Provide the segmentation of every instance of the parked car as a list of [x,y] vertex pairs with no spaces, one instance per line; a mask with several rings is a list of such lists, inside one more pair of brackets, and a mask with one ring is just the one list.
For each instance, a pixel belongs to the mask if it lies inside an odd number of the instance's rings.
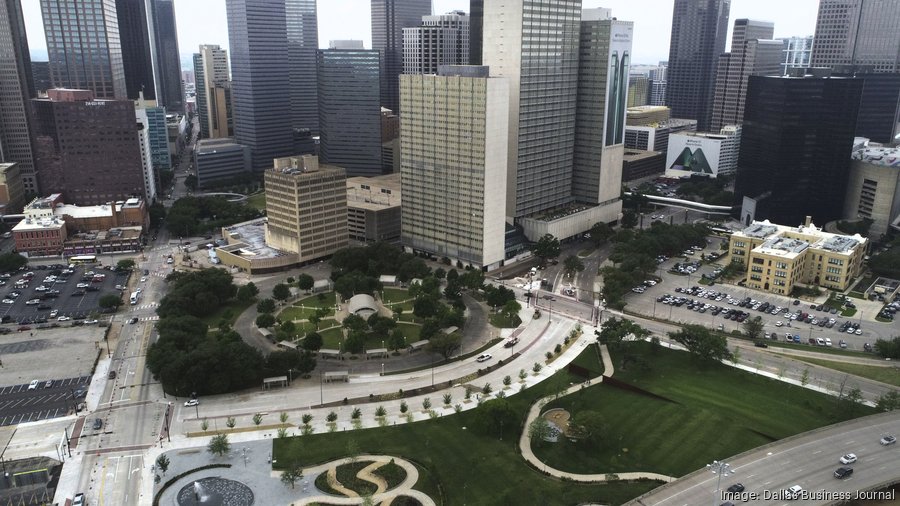
[[101,419],[99,418],[95,418],[92,426],[94,430],[98,430],[102,427],[103,423]]
[[84,506],[85,504],[85,497],[83,493],[80,493],[76,494],[72,503],[72,506]]
[[29,385],[28,388],[28,390],[36,390],[39,384],[39,380],[32,380]]
[[187,401],[184,404],[185,407],[190,407],[199,405],[199,400],[197,399],[191,399]]

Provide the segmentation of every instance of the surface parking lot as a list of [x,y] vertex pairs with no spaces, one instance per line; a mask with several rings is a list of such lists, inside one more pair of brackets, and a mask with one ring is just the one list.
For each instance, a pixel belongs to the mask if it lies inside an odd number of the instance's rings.
[[121,295],[123,291],[115,289],[116,285],[127,286],[128,274],[117,273],[110,269],[93,266],[76,266],[70,270],[66,265],[59,264],[48,266],[28,266],[25,271],[2,275],[0,290],[0,315],[5,323],[24,325],[45,323],[69,319],[83,319],[100,310],[98,302],[101,296],[111,293]]
[[74,411],[76,397],[80,403],[81,392],[86,392],[91,376],[83,376],[58,380],[50,380],[51,387],[46,387],[46,381],[40,380],[40,384],[35,389],[29,389],[29,383],[10,386],[0,388],[0,426],[4,426],[35,421],[62,416]]

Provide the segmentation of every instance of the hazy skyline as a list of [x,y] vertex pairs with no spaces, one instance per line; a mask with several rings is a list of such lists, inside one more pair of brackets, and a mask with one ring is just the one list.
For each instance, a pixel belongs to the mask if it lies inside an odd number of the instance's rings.
[[[672,13],[674,0],[583,0],[584,8],[609,7],[618,19],[635,21],[634,64],[655,64],[668,58]],[[188,61],[200,44],[217,44],[228,48],[227,20],[224,0],[175,0],[181,61]],[[732,0],[729,24],[729,35],[735,19],[746,18],[775,22],[775,37],[804,36],[813,35],[819,0]],[[319,32],[319,47],[327,47],[329,39],[363,39],[366,49],[371,47],[370,0],[329,0],[318,2]],[[46,60],[46,46],[41,19],[39,0],[22,0],[32,55],[42,60]],[[433,0],[433,12],[439,14],[454,10],[469,11],[469,0]]]

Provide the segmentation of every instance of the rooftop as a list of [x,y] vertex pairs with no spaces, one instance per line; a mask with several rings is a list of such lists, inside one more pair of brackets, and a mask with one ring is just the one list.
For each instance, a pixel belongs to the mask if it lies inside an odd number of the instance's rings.
[[766,240],[753,251],[772,254],[799,253],[808,247],[848,255],[854,253],[858,247],[866,243],[867,239],[857,234],[852,236],[837,234],[826,232],[811,223],[794,227],[773,224],[767,220],[759,222],[754,221],[749,227],[734,233],[733,237],[748,237]]
[[347,179],[347,201],[348,207],[371,209],[375,210],[398,206],[401,204],[401,179],[398,173],[374,177],[352,177]]
[[807,241],[781,236],[777,236],[769,239],[754,250],[759,253],[770,254],[781,256],[795,257],[811,246]]
[[778,227],[766,221],[762,222],[754,222],[748,227],[738,233],[749,237],[760,238],[764,238],[770,236],[778,231]]
[[265,230],[267,218],[259,218],[250,221],[237,224],[226,228],[226,232],[233,238],[242,242],[228,245],[218,248],[224,251],[237,255],[254,259],[275,258],[291,254],[268,246],[265,241]]
[[900,168],[900,146],[892,147],[873,144],[866,142],[861,149],[854,150],[850,159],[862,161],[869,164],[874,165],[896,168]]

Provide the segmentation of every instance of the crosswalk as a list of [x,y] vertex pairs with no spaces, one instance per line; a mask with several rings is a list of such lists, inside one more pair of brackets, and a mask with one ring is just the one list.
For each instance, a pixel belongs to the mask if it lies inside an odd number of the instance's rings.
[[146,309],[153,309],[159,306],[159,302],[150,302],[150,303],[139,305],[132,306],[131,309],[132,312],[139,310]]
[[159,320],[159,316],[157,315],[152,315],[154,316],[141,317],[140,316],[139,321],[157,321]]

